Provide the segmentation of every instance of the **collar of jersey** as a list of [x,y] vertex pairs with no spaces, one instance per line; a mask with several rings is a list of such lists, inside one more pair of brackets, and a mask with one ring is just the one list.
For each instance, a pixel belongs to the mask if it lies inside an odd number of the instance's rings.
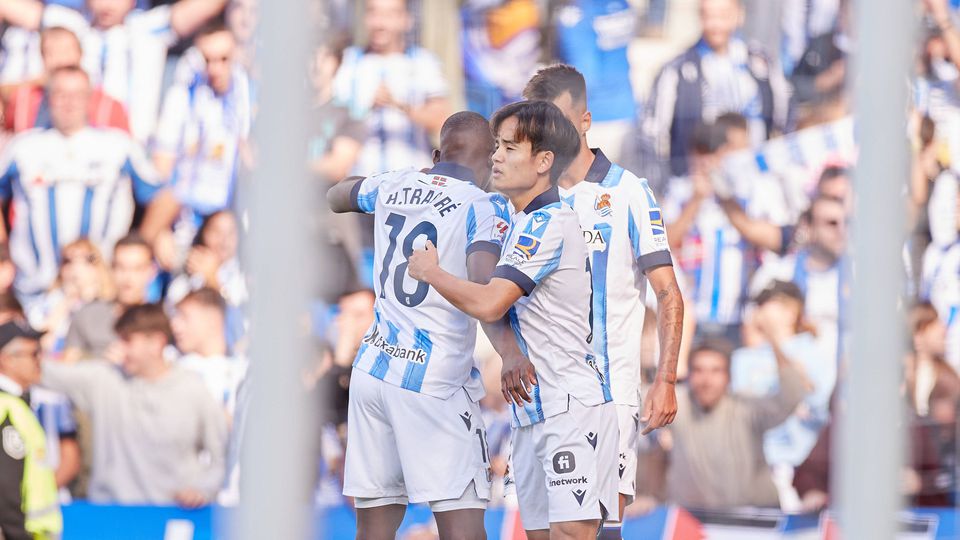
[[450,162],[437,162],[432,169],[427,170],[427,174],[434,174],[454,178],[460,180],[469,182],[476,185],[476,181],[475,176],[472,170],[456,163]]
[[542,208],[551,204],[560,202],[560,197],[558,188],[555,186],[551,186],[550,188],[536,197],[524,208],[523,213],[528,215]]
[[606,177],[612,165],[610,161],[599,148],[594,148],[590,150],[594,153],[595,158],[588,171],[584,180],[588,182],[601,183]]

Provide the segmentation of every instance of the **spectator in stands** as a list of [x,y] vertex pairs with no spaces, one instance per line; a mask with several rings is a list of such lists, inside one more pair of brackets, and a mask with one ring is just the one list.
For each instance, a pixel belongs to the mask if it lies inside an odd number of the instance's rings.
[[768,286],[773,280],[790,281],[796,284],[804,294],[807,317],[815,327],[822,343],[836,354],[835,358],[839,358],[846,324],[845,309],[849,304],[852,269],[846,252],[848,216],[843,201],[820,194],[810,205],[809,241],[795,253],[765,263],[753,277],[750,289],[756,292]]
[[73,318],[85,305],[95,301],[110,302],[114,299],[114,289],[109,267],[96,246],[87,239],[80,239],[64,246],[61,256],[61,264],[58,278],[51,289],[40,299],[27,307],[27,317],[33,327],[46,333],[40,340],[46,354],[59,354],[64,352],[65,340]]
[[781,41],[780,60],[784,73],[789,77],[808,49],[812,40],[829,33],[836,29],[841,10],[841,5],[844,0],[783,0],[781,15]]
[[236,404],[237,390],[246,373],[247,364],[245,360],[229,354],[226,333],[226,304],[222,296],[213,288],[201,288],[190,293],[177,304],[175,314],[171,321],[171,325],[176,346],[182,355],[178,362],[180,366],[199,375],[203,380],[212,397],[223,409],[228,419],[232,419]]
[[556,40],[556,56],[559,61],[573,66],[582,73],[587,85],[587,108],[591,113],[590,146],[602,148],[611,161],[619,163],[624,138],[635,123],[636,112],[627,51],[628,46],[634,37],[636,14],[627,0],[568,0],[553,15]]
[[[52,128],[25,132],[15,137],[0,156],[0,198],[13,201],[15,215],[12,227],[11,250],[18,272],[15,286],[22,299],[41,294],[51,286],[57,275],[61,247],[79,238],[88,238],[104,252],[110,252],[114,242],[129,231],[134,214],[134,199],[144,204],[149,203],[162,186],[140,147],[128,135],[116,130],[100,130],[89,127],[87,109],[91,89],[87,74],[78,67],[64,67],[52,72],[48,86]],[[158,214],[149,208],[143,226],[147,228],[162,227]]]
[[852,40],[847,31],[848,23],[850,19],[849,4],[846,0],[829,0],[839,4],[833,24],[828,30],[811,35],[802,54],[793,68],[789,78],[793,88],[793,100],[797,106],[822,101],[844,91],[844,86],[847,74],[847,63],[846,58],[852,46]]
[[[81,44],[75,33],[64,27],[49,27],[40,32],[40,42],[44,71],[44,77],[40,80],[19,85],[12,89],[4,111],[4,128],[9,131],[18,132],[37,127],[46,128],[52,127],[49,106],[49,97],[46,91],[46,79],[59,68],[80,66],[82,55]],[[129,133],[129,125],[126,111],[123,105],[107,95],[98,87],[90,92],[88,108],[88,118],[90,126],[116,128]]]
[[829,419],[829,403],[837,376],[837,363],[832,351],[824,350],[821,343],[817,341],[814,329],[804,319],[804,295],[794,283],[775,281],[758,295],[746,326],[750,328],[752,337],[745,336],[744,341],[749,346],[736,350],[732,357],[732,390],[739,395],[761,397],[775,394],[778,390],[778,375],[776,355],[782,355],[794,362],[809,379],[813,389],[783,423],[765,433],[763,447],[766,462],[771,466],[782,509],[786,511],[799,510],[799,499],[792,488],[793,469],[804,461],[815,444],[821,429]]
[[123,352],[113,327],[118,316],[129,308],[146,303],[148,286],[153,280],[156,274],[150,246],[143,238],[136,234],[131,234],[118,241],[113,251],[112,274],[115,296],[114,300],[95,300],[85,305],[74,315],[65,340],[65,357],[69,362],[84,358],[105,358],[112,361],[120,361]]
[[[957,88],[960,83],[960,31],[955,27],[947,0],[923,0],[926,13],[925,35],[921,44],[920,72],[914,83],[914,105],[919,113],[931,117],[936,124],[944,127],[944,133],[951,141],[953,145],[960,144],[953,132],[954,128],[960,120],[960,93]],[[954,161],[960,156],[953,155]]]
[[654,140],[661,159],[668,160],[671,174],[681,176],[688,172],[687,145],[696,126],[704,121],[711,122],[727,111],[741,113],[748,121],[749,141],[756,146],[784,126],[787,116],[787,87],[780,70],[760,51],[750,46],[736,34],[742,10],[740,0],[700,0],[700,16],[703,33],[699,41],[663,68],[654,84],[644,130]]
[[[763,452],[763,436],[766,431],[782,423],[795,409],[806,393],[804,376],[780,348],[774,348],[777,366],[779,391],[773,395],[760,398],[744,398],[730,393],[730,346],[722,341],[705,341],[690,351],[688,383],[678,390],[678,414],[670,429],[672,443],[667,481],[670,501],[686,507],[713,509],[726,509],[742,506],[778,507],[778,497]],[[768,339],[773,340],[771,327],[761,326]]]
[[334,96],[348,105],[353,114],[366,118],[368,135],[354,173],[365,176],[378,172],[411,166],[426,167],[431,164],[431,136],[437,136],[442,125],[451,112],[447,85],[436,58],[427,51],[407,43],[406,35],[414,22],[405,0],[368,0],[366,4],[363,24],[367,40],[366,48],[352,47],[346,51],[334,85]]
[[245,71],[236,60],[236,40],[225,25],[214,23],[201,30],[196,39],[196,45],[204,61],[205,69],[186,82],[174,84],[167,92],[156,136],[154,163],[163,178],[171,178],[176,205],[170,210],[179,209],[179,217],[176,221],[172,238],[158,245],[168,245],[172,240],[177,254],[157,252],[159,260],[181,261],[203,218],[213,213],[231,207],[236,189],[236,179],[242,163],[250,130],[252,107],[249,82]]
[[[748,148],[746,118],[736,114],[724,114],[714,124],[700,124],[695,132],[690,176],[672,178],[663,208],[668,220],[667,231],[672,250],[693,287],[691,298],[696,305],[697,334],[722,336],[734,343],[739,343],[744,295],[744,278],[759,265],[759,252],[746,242],[741,234],[728,218],[721,204],[721,200],[714,191],[720,163],[726,154]],[[773,179],[761,176],[752,180],[748,193],[742,194],[746,201],[745,213],[759,220],[782,222],[787,214],[782,191]]]
[[224,415],[197,375],[164,359],[164,349],[169,345],[171,332],[168,319],[159,305],[146,304],[129,308],[117,320],[115,331],[121,337],[123,354],[120,367],[105,361],[70,363],[47,361],[43,367],[43,384],[67,394],[79,410],[89,414],[93,428],[93,464],[88,496],[92,502],[126,504],[179,504],[186,507],[199,507],[212,500],[223,482],[227,429]]
[[240,266],[238,255],[239,234],[236,216],[230,210],[223,210],[210,215],[202,223],[188,255],[184,268],[186,272],[175,279],[168,289],[167,298],[176,303],[191,291],[206,287],[216,290],[225,298],[228,306],[235,308],[242,306],[247,300],[246,280]]
[[955,413],[960,402],[960,376],[945,360],[947,329],[946,324],[941,320],[932,304],[924,302],[914,306],[909,315],[913,348],[906,361],[906,376],[907,394],[917,415],[921,417],[932,416],[951,424],[955,419]]
[[235,59],[249,74],[254,68],[254,58],[256,42],[257,14],[259,0],[230,0],[225,10],[225,21],[237,42]]
[[[80,449],[77,439],[77,428],[71,404],[64,395],[39,386],[41,376],[39,339],[41,334],[28,328],[21,317],[3,322],[0,328],[0,392],[21,397],[35,413],[46,435],[47,449],[44,461],[54,472],[55,479],[62,496],[69,497],[66,488],[79,473],[81,464]],[[30,334],[11,338],[14,326],[20,332]]]
[[62,26],[73,30],[80,38],[84,56],[82,64],[98,87],[125,106],[129,114],[131,131],[138,142],[145,143],[153,132],[159,106],[161,86],[167,51],[179,38],[191,35],[208,20],[221,13],[228,0],[181,0],[171,5],[160,6],[147,11],[136,10],[132,1],[100,0],[88,2],[85,15],[63,6],[45,5],[40,0],[11,0],[0,4],[0,17],[13,25],[33,30],[43,27]]

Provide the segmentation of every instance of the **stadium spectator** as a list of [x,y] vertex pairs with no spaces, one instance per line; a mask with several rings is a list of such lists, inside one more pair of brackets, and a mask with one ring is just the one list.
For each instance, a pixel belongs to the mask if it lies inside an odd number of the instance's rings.
[[80,239],[64,246],[61,256],[61,264],[58,278],[50,290],[26,309],[27,317],[33,327],[46,333],[40,340],[46,354],[59,354],[64,352],[65,341],[73,316],[86,304],[96,301],[111,302],[114,297],[114,289],[109,267],[96,246],[87,239]]
[[347,104],[353,114],[366,119],[368,135],[354,173],[362,176],[412,166],[425,167],[431,164],[431,136],[437,136],[444,121],[451,112],[447,86],[436,58],[426,50],[409,44],[406,35],[414,23],[405,0],[370,0],[366,2],[363,25],[367,39],[366,48],[352,47],[346,50],[334,84],[334,94],[337,99]]
[[[692,164],[689,176],[671,179],[663,208],[672,249],[692,285],[691,295],[696,307],[698,335],[722,336],[734,343],[739,343],[744,296],[743,281],[760,263],[760,251],[750,245],[728,217],[720,196],[715,190],[719,164],[725,155],[748,148],[747,126],[744,116],[724,113],[714,124],[700,124],[694,133]],[[742,212],[758,220],[782,223],[787,214],[784,197],[778,183],[768,176],[752,178]]]
[[781,45],[779,58],[784,72],[789,77],[808,49],[812,41],[835,30],[844,0],[783,0],[781,15]]
[[311,81],[315,92],[315,101],[310,125],[316,128],[308,141],[308,158],[311,171],[325,182],[337,182],[347,177],[355,165],[367,135],[364,123],[351,115],[350,110],[334,100],[333,85],[334,78],[342,62],[346,45],[345,40],[339,37],[334,37],[315,49],[310,68]]
[[[19,397],[31,407],[44,430],[47,444],[44,461],[54,472],[54,478],[64,501],[69,501],[69,494],[66,488],[77,476],[81,467],[80,449],[77,439],[77,427],[71,404],[64,395],[39,386],[41,377],[39,340],[40,333],[26,327],[23,318],[4,322],[0,328],[0,392]],[[23,333],[30,335],[17,335]]]
[[176,311],[171,323],[175,344],[182,355],[178,361],[179,365],[198,374],[203,380],[212,397],[223,409],[228,419],[232,418],[235,409],[237,390],[246,373],[246,360],[229,355],[226,333],[226,304],[222,296],[213,288],[201,288],[190,293],[177,304]]
[[[89,127],[87,112],[90,90],[89,77],[78,67],[63,67],[52,73],[48,84],[52,128],[24,132],[13,139],[0,157],[0,199],[12,200],[15,211],[11,240],[11,252],[18,271],[15,287],[23,299],[35,296],[48,289],[57,276],[61,246],[80,238],[90,238],[103,252],[109,252],[115,241],[129,231],[133,217],[135,200],[145,204],[151,201],[161,187],[155,172],[145,158],[142,150],[128,135],[116,130],[102,130]],[[158,213],[148,210],[143,227],[154,226]]]
[[[790,74],[790,81],[793,87],[792,99],[797,106],[824,100],[843,91],[847,73],[847,56],[851,51],[852,41],[847,29],[850,16],[847,0],[839,0],[838,13],[831,28],[821,33],[811,35],[803,52]],[[832,3],[838,0],[827,0]]]
[[750,289],[758,292],[775,280],[790,281],[796,284],[805,295],[806,316],[815,327],[819,338],[839,359],[847,321],[846,310],[850,300],[852,275],[852,268],[846,251],[848,216],[843,201],[826,195],[819,195],[811,204],[809,211],[809,241],[796,252],[780,259],[767,262],[753,276]]
[[627,49],[635,30],[636,14],[627,0],[567,0],[553,14],[557,57],[561,62],[574,66],[587,80],[587,108],[591,113],[590,146],[602,148],[612,162],[619,162],[625,136],[635,123],[636,113]]
[[[81,44],[75,33],[64,27],[49,27],[40,32],[40,43],[44,72],[44,76],[39,80],[17,85],[11,89],[4,111],[4,128],[9,131],[18,132],[37,127],[46,128],[52,127],[49,106],[49,98],[45,84],[47,78],[59,68],[80,66],[82,55]],[[126,111],[123,105],[107,95],[97,87],[90,92],[88,111],[88,117],[91,127],[109,127],[129,132],[129,125]]]
[[165,254],[168,258],[181,259],[196,231],[203,218],[215,212],[232,207],[238,173],[248,152],[246,146],[250,129],[252,109],[250,86],[246,72],[236,60],[236,40],[226,26],[214,23],[201,30],[196,39],[196,45],[204,61],[205,69],[186,82],[174,84],[167,92],[155,139],[154,163],[162,178],[170,178],[179,211],[173,234],[176,255]]
[[113,250],[112,273],[115,295],[112,300],[95,300],[85,305],[74,315],[65,340],[65,358],[70,361],[86,358],[105,358],[112,361],[119,361],[122,354],[114,328],[114,323],[124,310],[147,302],[147,290],[156,273],[152,258],[151,247],[138,234],[131,234],[119,240]]
[[0,420],[3,426],[3,450],[0,454],[0,484],[4,485],[0,493],[0,534],[3,538],[24,540],[59,537],[63,525],[57,498],[57,488],[53,470],[46,462],[47,443],[43,428],[29,406],[29,388],[40,378],[40,357],[39,334],[21,322],[11,321],[0,326],[0,365],[4,369],[3,384],[0,388]]
[[106,94],[124,104],[129,114],[131,131],[138,142],[145,143],[153,131],[159,105],[162,80],[167,51],[180,37],[189,36],[210,19],[221,12],[228,0],[181,0],[171,5],[160,6],[146,11],[137,10],[133,1],[102,0],[90,1],[84,13],[56,5],[45,6],[40,0],[11,0],[0,5],[0,16],[10,24],[32,30],[54,26],[61,26],[71,29],[81,40],[83,52],[83,67],[91,76],[97,87],[101,87]]
[[756,146],[784,126],[787,115],[787,87],[780,70],[764,53],[750,46],[736,34],[742,10],[740,0],[700,0],[700,16],[703,33],[699,41],[664,67],[654,83],[643,131],[656,141],[656,147],[661,159],[668,160],[671,174],[681,176],[688,173],[687,145],[697,125],[705,121],[711,122],[727,111],[741,113],[748,121],[750,143]]
[[[779,507],[778,496],[763,451],[764,433],[783,422],[796,408],[806,393],[804,376],[779,347],[773,347],[776,359],[779,392],[760,398],[747,398],[730,393],[730,345],[724,342],[708,340],[693,348],[689,360],[689,376],[686,384],[678,390],[678,414],[670,430],[673,447],[669,451],[669,464],[667,483],[670,501],[686,507],[713,509],[728,509],[741,506]],[[776,340],[770,326],[760,325],[768,340]]]
[[837,376],[837,362],[831,350],[824,350],[816,338],[815,331],[804,319],[804,295],[794,283],[775,281],[757,296],[754,307],[744,328],[746,346],[733,352],[731,370],[731,390],[739,395],[761,397],[778,392],[778,384],[776,355],[781,354],[792,360],[809,379],[812,390],[784,422],[765,433],[763,447],[766,462],[771,466],[782,509],[789,512],[799,509],[800,501],[792,487],[793,469],[804,461],[816,443],[820,430],[829,419],[829,402]]
[[938,416],[949,423],[955,421],[955,412],[960,400],[960,376],[945,360],[947,326],[939,317],[935,308],[929,303],[924,302],[914,306],[909,315],[909,319],[912,338],[912,352],[907,356],[905,377],[907,394],[915,412],[919,417]]
[[538,3],[534,0],[468,0],[462,3],[461,16],[462,31],[461,44],[463,56],[467,108],[488,118],[501,106],[520,100],[523,88],[542,56],[541,15]]
[[946,0],[924,0],[923,4],[926,12],[924,34],[920,50],[919,72],[914,82],[914,106],[919,113],[931,117],[938,126],[942,126],[942,133],[950,144],[953,161],[959,158],[957,147],[960,143],[955,133],[960,117],[960,93],[957,86],[960,81],[960,33],[954,25],[953,18]]
[[223,482],[227,430],[224,415],[197,375],[164,359],[164,349],[170,342],[171,332],[168,319],[159,305],[147,304],[130,307],[118,319],[114,329],[123,342],[121,367],[102,360],[73,363],[46,361],[43,367],[43,383],[53,389],[66,393],[78,409],[90,415],[93,430],[92,473],[88,495],[91,501],[103,503],[201,506],[212,500]]

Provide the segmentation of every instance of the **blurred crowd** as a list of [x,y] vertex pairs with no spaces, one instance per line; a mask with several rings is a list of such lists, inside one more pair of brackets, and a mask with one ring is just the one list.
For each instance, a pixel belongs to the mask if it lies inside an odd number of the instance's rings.
[[[304,8],[323,27],[304,72],[313,92],[305,162],[315,183],[303,189],[319,206],[326,188],[347,176],[429,165],[441,124],[455,110],[468,109],[487,115],[516,99],[536,68],[559,61],[574,66],[585,76],[592,124],[587,141],[648,181],[659,201],[687,308],[678,392],[681,409],[674,425],[646,438],[640,458],[638,513],[664,501],[696,508],[778,507],[786,511],[819,510],[830,503],[830,426],[843,411],[843,374],[849,335],[851,282],[862,269],[854,268],[847,247],[856,194],[849,55],[856,49],[856,22],[848,0],[367,0],[363,2],[328,0],[322,11]],[[0,390],[27,398],[42,423],[62,500],[194,506],[237,501],[237,446],[245,401],[248,284],[237,248],[248,224],[240,190],[257,155],[248,138],[257,112],[256,0],[10,0],[0,3],[0,99],[3,103],[0,190],[4,219],[0,234],[0,321],[24,321],[40,332],[44,369],[34,357],[0,348]],[[918,506],[956,503],[957,409],[960,402],[960,88],[960,13],[954,0],[917,0],[917,15],[922,18],[907,127],[902,135],[913,151],[913,168],[902,180],[905,207],[903,308],[907,318],[902,399],[908,404],[911,459],[905,467],[903,491]],[[316,499],[323,504],[339,504],[349,373],[359,342],[373,320],[372,221],[338,214],[309,224],[324,255],[311,318],[318,359],[303,378],[306,388],[323,393]],[[499,358],[483,344],[476,351],[488,386],[484,407],[494,474],[503,475],[509,453],[509,416],[499,388]],[[649,375],[657,361],[655,317],[649,317],[639,358]]]

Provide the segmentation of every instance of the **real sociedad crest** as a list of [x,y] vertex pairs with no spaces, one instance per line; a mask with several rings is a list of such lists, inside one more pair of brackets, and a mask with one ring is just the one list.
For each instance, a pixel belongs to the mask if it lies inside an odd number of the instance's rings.
[[602,217],[609,217],[612,213],[612,204],[610,201],[610,194],[604,193],[597,196],[595,201],[594,208],[598,215]]

